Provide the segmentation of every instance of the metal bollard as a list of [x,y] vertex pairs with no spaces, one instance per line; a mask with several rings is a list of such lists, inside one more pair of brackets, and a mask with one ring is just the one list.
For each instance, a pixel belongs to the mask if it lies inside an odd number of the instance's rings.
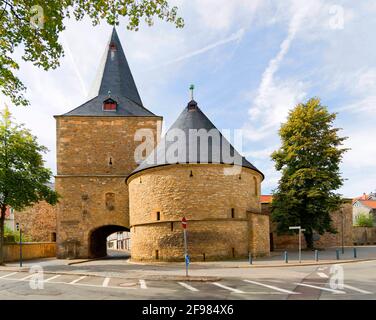
[[288,253],[286,250],[284,253],[284,257],[285,263],[288,263]]
[[358,249],[354,248],[353,249],[354,258],[357,258],[357,250]]
[[339,260],[339,254],[340,256],[339,250],[340,249],[336,249],[336,259]]
[[319,255],[318,250],[315,250],[315,261],[318,262],[319,260]]
[[249,264],[252,264],[253,262],[252,255],[253,254],[249,253]]

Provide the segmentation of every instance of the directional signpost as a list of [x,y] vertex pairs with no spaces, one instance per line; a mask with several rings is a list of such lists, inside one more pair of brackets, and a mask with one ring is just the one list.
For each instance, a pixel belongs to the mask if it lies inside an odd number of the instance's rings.
[[299,230],[299,263],[301,263],[301,232],[304,232],[305,230],[306,229],[302,229],[301,226],[292,226],[288,228],[291,230]]
[[186,273],[187,278],[188,276],[188,268],[190,261],[188,253],[187,242],[187,221],[185,217],[183,217],[181,221],[183,229],[184,235],[184,255],[185,259]]

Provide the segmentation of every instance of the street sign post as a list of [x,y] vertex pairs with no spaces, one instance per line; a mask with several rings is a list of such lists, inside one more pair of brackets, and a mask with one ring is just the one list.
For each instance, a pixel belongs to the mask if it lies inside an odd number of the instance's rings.
[[288,228],[290,229],[288,230],[299,230],[299,263],[301,263],[301,233],[305,231],[305,229],[302,229],[301,226],[292,226]]
[[20,238],[19,242],[20,250],[20,266],[21,268],[23,264],[22,253],[22,230],[19,224],[20,223],[16,223],[16,230],[19,231]]
[[187,221],[185,217],[183,217],[181,221],[183,229],[184,241],[184,255],[185,259],[186,273],[187,278],[188,276],[188,268],[190,261],[188,254],[187,241]]

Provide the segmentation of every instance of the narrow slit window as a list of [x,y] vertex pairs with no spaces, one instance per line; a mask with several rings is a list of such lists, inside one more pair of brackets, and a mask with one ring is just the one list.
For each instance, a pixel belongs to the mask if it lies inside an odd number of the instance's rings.
[[159,221],[160,219],[160,214],[159,210],[156,214],[156,220]]
[[159,250],[156,250],[155,253],[155,257],[157,261],[159,258]]
[[235,218],[235,209],[233,208],[231,208],[231,218]]

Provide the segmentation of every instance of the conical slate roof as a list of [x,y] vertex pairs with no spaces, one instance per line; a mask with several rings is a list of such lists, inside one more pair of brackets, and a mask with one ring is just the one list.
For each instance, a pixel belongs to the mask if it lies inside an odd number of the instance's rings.
[[[140,171],[155,167],[180,163],[208,163],[235,164],[258,171],[264,177],[263,173],[237,152],[234,148],[200,109],[195,101],[191,100],[161,141],[151,154],[132,172],[130,176]],[[205,133],[209,133],[213,138],[208,139]],[[202,139],[197,139],[196,132]]]
[[[112,34],[103,56],[100,68],[91,91],[92,99],[64,115],[81,116],[156,116],[151,112],[144,108],[125,55],[120,41],[115,28],[113,28]],[[103,102],[110,97],[117,102],[117,107],[116,111],[109,112],[103,110]]]

